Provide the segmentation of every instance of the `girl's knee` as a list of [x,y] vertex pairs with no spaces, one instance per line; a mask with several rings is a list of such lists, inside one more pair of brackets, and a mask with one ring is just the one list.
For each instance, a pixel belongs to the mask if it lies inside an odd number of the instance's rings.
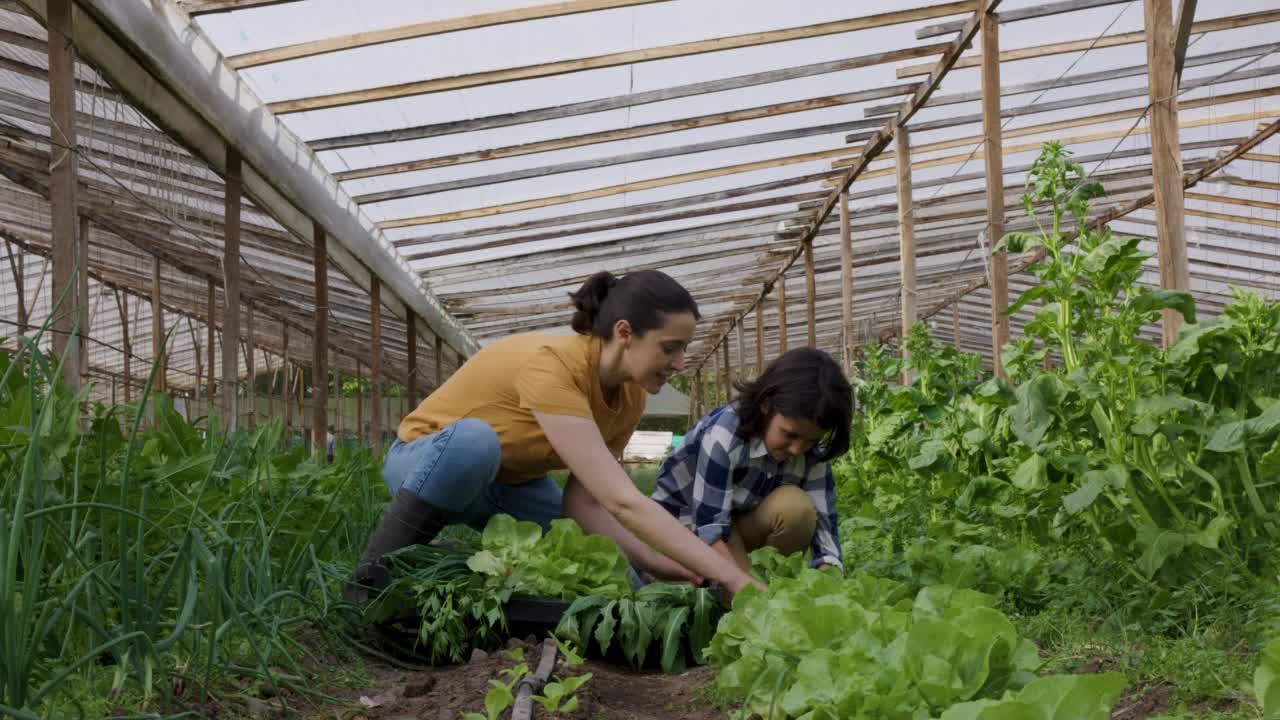
[[771,492],[767,498],[774,516],[775,537],[793,547],[778,549],[793,552],[808,546],[815,532],[817,523],[817,512],[813,501],[802,488],[792,485],[783,485]]

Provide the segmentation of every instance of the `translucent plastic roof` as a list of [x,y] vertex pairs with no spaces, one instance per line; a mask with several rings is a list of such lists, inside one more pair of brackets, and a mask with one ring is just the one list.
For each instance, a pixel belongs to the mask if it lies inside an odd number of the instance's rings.
[[[705,314],[692,353],[695,365],[706,361],[731,324],[746,325],[728,345],[736,364],[754,364],[757,309],[763,312],[766,357],[777,351],[777,288],[758,306],[760,293],[798,253],[798,227],[812,220],[867,142],[918,89],[973,14],[974,2],[774,2],[770,0],[589,0],[530,5],[530,0],[409,3],[393,0],[349,0],[182,0],[180,4],[251,88],[301,139],[452,312],[482,342],[518,331],[564,329],[568,317],[567,294],[592,272],[661,268],[692,289]],[[1005,0],[999,3],[1006,227],[1027,224],[1017,200],[1027,168],[1044,140],[1062,140],[1111,191],[1094,209],[1104,213],[1151,192],[1147,75],[1141,0]],[[919,309],[942,338],[990,355],[990,297],[985,288],[986,212],[977,38],[910,122]],[[1179,94],[1184,170],[1195,171],[1280,118],[1280,9],[1273,0],[1198,3]],[[1203,315],[1218,312],[1229,282],[1280,297],[1280,141],[1273,136],[1185,195],[1191,275]],[[859,342],[892,335],[900,325],[898,214],[892,141],[849,187],[854,243],[854,328]],[[820,346],[837,352],[842,339],[838,212],[832,212],[815,238],[816,323]],[[788,328],[792,347],[806,340],[807,302],[803,261],[785,271]],[[1147,206],[1114,222],[1119,231],[1155,238],[1154,215]],[[1009,282],[1013,298],[1033,280],[1015,272]],[[1012,319],[1015,337],[1029,312]],[[1146,281],[1159,282],[1153,258]]]

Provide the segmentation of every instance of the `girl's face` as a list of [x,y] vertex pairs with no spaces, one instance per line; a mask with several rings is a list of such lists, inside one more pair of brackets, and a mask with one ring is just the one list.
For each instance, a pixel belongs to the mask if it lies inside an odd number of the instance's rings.
[[624,319],[615,328],[615,338],[623,341],[623,363],[630,377],[652,394],[657,394],[670,378],[684,369],[685,351],[693,337],[697,321],[691,312],[666,314],[662,327],[649,330],[642,336],[636,336]]
[[770,418],[764,436],[764,442],[769,455],[778,462],[785,462],[808,452],[822,439],[825,433],[813,420],[806,418],[794,418],[775,413]]

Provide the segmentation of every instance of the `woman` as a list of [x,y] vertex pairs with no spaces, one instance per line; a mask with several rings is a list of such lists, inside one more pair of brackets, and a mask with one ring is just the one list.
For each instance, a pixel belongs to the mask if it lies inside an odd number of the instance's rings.
[[[635,487],[617,460],[643,414],[646,393],[656,394],[672,375],[680,371],[699,316],[696,304],[685,288],[660,271],[641,271],[617,279],[606,271],[592,276],[571,298],[576,309],[571,324],[577,335],[528,333],[512,336],[485,346],[403,420],[385,461],[384,474],[393,498],[371,538],[356,570],[356,582],[366,590],[386,588],[391,578],[382,556],[407,545],[428,543],[448,524],[463,523],[481,529],[493,514],[504,513],[548,527],[553,519],[567,515],[587,532],[611,537],[635,566],[659,578],[699,582],[708,577],[734,592],[753,580],[734,563],[713,551]],[[572,472],[562,492],[546,473],[567,467]]]
[[851,387],[839,365],[825,352],[812,348],[798,348],[779,356],[752,382],[738,384],[739,400],[708,413],[685,438],[681,446],[661,465],[653,498],[718,553],[749,572],[749,552],[769,544],[784,554],[810,549],[812,566],[842,568],[831,461],[848,451],[853,408]]

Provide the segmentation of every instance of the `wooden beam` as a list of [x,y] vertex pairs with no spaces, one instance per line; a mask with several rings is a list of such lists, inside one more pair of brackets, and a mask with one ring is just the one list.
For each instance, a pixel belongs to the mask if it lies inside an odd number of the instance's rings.
[[[215,286],[213,280],[207,280],[207,349],[208,383],[207,388],[208,414],[212,418],[216,397],[215,390],[216,386],[215,355],[216,336],[215,321],[216,313]],[[210,424],[207,429],[211,432],[216,429]]]
[[664,2],[671,0],[570,0],[522,8],[408,24],[331,37],[231,56],[226,61],[232,68],[241,69],[405,40],[540,19],[565,16],[588,12]]
[[223,275],[222,354],[222,418],[224,431],[231,432],[239,427],[240,408],[239,399],[240,296],[240,223],[242,184],[240,154],[234,146],[228,145],[226,149],[226,180],[224,220],[224,239],[222,263]]
[[129,316],[128,305],[129,297],[128,293],[122,294],[117,288],[115,295],[118,310],[121,321],[121,335],[123,350],[122,359],[123,363],[124,403],[129,405],[132,401],[132,360],[133,356],[131,340],[129,330]]
[[312,451],[318,462],[324,463],[327,443],[327,425],[328,319],[329,315],[327,233],[317,221],[313,226],[314,286],[315,292],[312,373],[313,396],[312,401]]
[[410,311],[406,318],[407,364],[408,374],[407,393],[411,407],[415,407],[419,401],[418,386],[418,368],[417,361],[418,339],[416,331],[416,316]]
[[686,156],[726,149],[816,136],[837,134],[852,129],[874,126],[879,121],[853,120],[836,123],[790,129],[745,136],[714,140],[616,155],[576,160],[558,164],[525,168],[486,175],[480,175],[463,178],[357,195],[352,199],[360,205],[421,196],[481,186],[489,186],[504,183],[642,162],[671,157]]
[[855,153],[846,147],[832,150],[817,151],[655,178],[554,196],[544,197],[490,206],[436,214],[385,220],[376,224],[379,229],[389,229],[433,224],[495,215],[587,200],[736,174],[849,155]]
[[786,280],[785,274],[780,274],[777,279],[775,287],[777,291],[777,306],[779,341],[779,348],[778,352],[779,356],[785,353],[788,348],[788,325],[787,321]]
[[[983,252],[999,243],[1004,234],[1005,207],[1003,181],[1004,177],[1001,117],[1001,94],[999,48],[999,17],[991,12],[983,15],[981,38],[981,99],[984,135],[987,211],[986,242]],[[1003,313],[1009,304],[1008,277],[1009,268],[1007,252],[997,252],[990,256],[992,298],[990,310],[994,369],[997,376],[1007,377],[1001,361],[1001,350],[1009,341],[1009,318]]]
[[151,328],[153,360],[156,364],[156,377],[154,383],[154,391],[162,393],[167,392],[168,360],[169,353],[163,347],[166,335],[161,280],[162,262],[157,256],[152,258],[151,308],[152,330]]
[[841,305],[843,341],[843,366],[847,372],[851,370],[856,350],[854,331],[853,292],[853,243],[848,192],[846,189],[841,195],[839,203],[840,220],[841,280]]
[[248,429],[252,430],[255,426],[256,420],[256,383],[257,379],[256,366],[255,320],[254,305],[251,301],[245,304],[245,315],[246,329],[244,341],[247,350],[246,357],[246,375],[247,379],[246,394],[247,409],[246,420]]
[[1184,198],[1207,202],[1214,202],[1269,211],[1280,211],[1280,203],[1238,198],[1231,196],[1188,192],[1184,194]]
[[[999,22],[1008,23],[1072,12],[1087,9],[1114,5],[1131,1],[1129,0],[1060,0],[1062,1],[1015,9],[1001,14]],[[964,20],[958,20],[927,26],[916,31],[916,39],[924,39],[948,35],[963,30]]]
[[282,359],[281,366],[281,400],[282,398],[286,444],[286,448],[292,448],[293,414],[292,405],[289,401],[289,381],[292,365],[289,358],[289,339],[288,324],[282,324],[282,341],[283,349],[281,355]]
[[[917,83],[813,98],[598,132],[409,161],[404,161],[336,173],[335,178],[343,181],[398,174],[534,154],[677,132],[859,103],[874,98],[893,97],[914,91]],[[836,123],[804,127],[590,159],[466,179],[471,184],[464,187],[570,172],[667,157],[842,132],[875,124],[853,120]],[[394,197],[369,194],[354,197],[357,203],[373,202]],[[429,190],[420,194],[458,188],[442,184],[443,190]],[[501,178],[490,181],[486,177]]]
[[764,370],[765,364],[765,357],[764,320],[762,316],[762,306],[757,306],[755,310],[755,352],[756,356],[755,373],[755,377],[759,377]]
[[273,113],[282,114],[331,108],[509,82],[654,61],[845,33],[911,22],[965,12],[972,7],[968,0],[912,9],[782,29],[579,58],[403,83],[274,102],[267,106]]
[[76,350],[79,359],[80,386],[86,381],[89,361],[89,341],[91,330],[91,321],[89,309],[90,230],[91,224],[88,217],[82,216],[80,220],[75,262],[77,287],[75,296],[78,298],[76,322],[79,329]]
[[[1162,288],[1186,291],[1190,289],[1185,241],[1182,157],[1179,142],[1178,109],[1174,51],[1174,35],[1171,0],[1144,0],[1144,22],[1149,73],[1148,79],[1154,191],[1156,202],[1158,250]],[[1166,309],[1163,313],[1163,343],[1167,347],[1174,342],[1182,324],[1181,314]]]
[[[1141,43],[1145,40],[1144,32],[1139,31],[1045,44],[1001,52],[1001,62],[1010,62],[1099,49]],[[1234,29],[1280,21],[1280,10],[1267,10],[1192,23],[1191,32],[1195,34]],[[932,71],[933,63],[900,67],[896,72],[898,79],[926,75]],[[954,69],[979,67],[981,63],[979,54],[961,57],[954,65]]]
[[222,13],[296,2],[301,0],[177,0],[179,6],[190,15],[197,15]]
[[372,385],[371,402],[371,425],[372,445],[375,457],[382,453],[383,405],[382,389],[383,383],[383,368],[381,285],[377,275],[370,274],[370,325],[372,336],[370,351],[370,376]]
[[804,244],[806,295],[808,343],[810,347],[817,347],[816,330],[816,281],[814,271],[814,253],[812,240]]
[[[916,321],[916,253],[911,178],[910,147],[909,132],[903,127],[899,127],[895,133],[898,205],[899,211],[900,273],[901,297],[900,304],[901,328],[902,336],[906,337]],[[905,360],[908,354],[904,344],[902,352]]]
[[441,336],[437,335],[435,338],[435,350],[434,354],[435,362],[435,389],[439,389],[444,381],[444,370],[443,341]]
[[1177,19],[1177,28],[1175,34],[1174,59],[1175,63],[1175,87],[1179,87],[1186,59],[1186,55],[1197,6],[1197,0],[1180,0],[1180,4]]
[[51,161],[49,168],[49,191],[53,273],[50,306],[56,308],[51,321],[53,362],[62,361],[62,376],[65,383],[76,392],[80,388],[83,360],[74,334],[78,309],[84,303],[78,296],[76,280],[77,266],[77,180],[78,176],[75,82],[76,49],[72,37],[72,0],[49,0],[48,5],[48,23],[50,36],[62,39],[48,44],[49,113]]

